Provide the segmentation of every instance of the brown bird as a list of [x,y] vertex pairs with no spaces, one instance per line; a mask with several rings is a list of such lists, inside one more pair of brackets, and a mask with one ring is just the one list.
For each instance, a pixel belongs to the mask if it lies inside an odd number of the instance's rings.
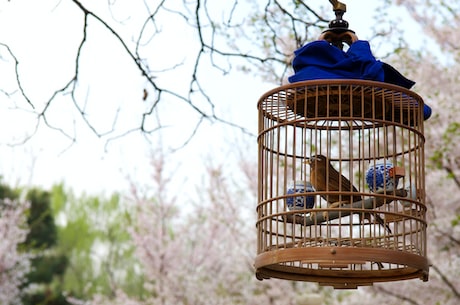
[[[359,194],[354,195],[349,192],[358,192],[358,191],[345,176],[342,175],[333,167],[328,158],[322,155],[317,155],[310,158],[307,162],[310,166],[310,179],[312,184],[316,191],[344,192],[344,194],[324,194],[320,196],[327,201],[329,207],[337,207],[343,204],[349,204],[363,200]],[[388,226],[379,215],[375,215],[376,221],[387,229],[390,234],[392,232]],[[364,218],[371,222],[371,213],[364,213],[364,215],[360,216],[362,222]]]

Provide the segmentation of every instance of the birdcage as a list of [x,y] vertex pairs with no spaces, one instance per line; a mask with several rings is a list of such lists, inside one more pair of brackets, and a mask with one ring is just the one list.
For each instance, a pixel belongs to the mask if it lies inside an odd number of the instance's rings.
[[258,102],[259,124],[258,149],[257,255],[255,261],[257,279],[277,278],[313,282],[337,288],[354,288],[379,282],[419,278],[427,282],[429,265],[427,258],[424,151],[424,101],[419,95],[402,87],[382,82],[359,80],[334,80],[330,79],[299,82],[279,87],[263,95]]

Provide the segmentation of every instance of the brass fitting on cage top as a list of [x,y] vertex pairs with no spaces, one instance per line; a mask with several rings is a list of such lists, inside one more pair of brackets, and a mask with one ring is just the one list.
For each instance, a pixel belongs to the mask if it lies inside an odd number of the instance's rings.
[[329,24],[329,28],[335,28],[348,29],[348,22],[344,20],[343,21],[343,16],[346,11],[346,5],[343,3],[339,1],[335,0],[329,0],[329,1],[333,6],[333,11],[335,12],[336,18],[336,19],[331,21]]

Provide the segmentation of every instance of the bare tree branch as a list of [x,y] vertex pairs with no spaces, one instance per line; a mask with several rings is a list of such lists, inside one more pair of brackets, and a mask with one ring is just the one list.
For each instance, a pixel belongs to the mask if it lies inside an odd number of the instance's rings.
[[456,289],[454,285],[440,269],[434,264],[431,266],[436,273],[438,273],[442,280],[450,289],[456,298],[460,300],[460,292]]
[[404,301],[414,305],[422,305],[420,304],[414,300],[404,295],[396,293],[397,292],[392,291],[381,286],[376,286],[375,289],[376,290],[380,292],[394,297],[402,301]]
[[[71,1],[83,15],[81,33],[75,55],[73,74],[64,86],[54,90],[41,109],[36,112],[38,121],[33,131],[18,144],[23,144],[31,139],[43,125],[58,132],[70,141],[70,146],[76,142],[79,118],[95,136],[112,141],[133,132],[150,135],[161,130],[159,122],[153,121],[156,126],[151,127],[153,115],[166,100],[174,99],[188,106],[184,109],[198,114],[198,120],[194,122],[190,137],[185,137],[184,146],[188,143],[199,130],[204,120],[229,126],[255,138],[254,132],[230,120],[223,118],[217,111],[216,104],[209,92],[209,81],[205,77],[210,66],[224,75],[243,66],[257,68],[259,77],[282,83],[290,68],[290,61],[293,49],[305,42],[310,35],[326,25],[326,20],[303,1],[282,1],[266,0],[264,9],[259,10],[256,3],[245,3],[236,0],[227,3],[225,11],[217,13],[213,1],[201,0],[193,2],[185,1],[181,2],[162,0],[154,4],[144,0],[145,11],[140,13],[147,13],[137,32],[129,32],[130,38],[126,39],[126,33],[117,26],[126,26],[130,18],[116,18],[114,9],[118,3],[107,2],[108,16],[112,19],[105,19],[103,13],[97,13],[91,9],[90,5],[78,0]],[[83,52],[90,49],[88,37],[93,30],[94,21],[103,28],[108,37],[113,37],[122,50],[122,54],[131,61],[147,84],[143,91],[154,99],[142,98],[147,107],[140,114],[137,126],[119,130],[119,114],[123,112],[119,107],[115,111],[111,125],[102,130],[91,117],[87,110],[91,103],[96,103],[88,91],[82,100],[82,83],[88,81],[82,78],[82,72],[86,64],[82,56]],[[151,69],[157,64],[157,60],[143,54],[152,43],[154,38],[163,34],[161,20],[166,16],[179,17],[194,33],[199,46],[184,50],[184,59],[160,70]],[[68,97],[73,105],[76,115],[74,124],[70,127],[59,126],[50,119],[52,106],[63,97]],[[192,68],[188,77],[188,92],[181,91],[170,85],[166,86],[158,80],[164,72],[171,72],[180,67],[184,68],[191,62]],[[34,111],[39,102],[31,99],[22,85],[22,78],[18,69],[19,61],[7,44],[0,44],[6,48],[15,63],[16,82],[22,95]],[[251,33],[246,31],[249,24],[255,31]]]
[[22,95],[29,105],[34,109],[36,108],[34,106],[26,94],[22,86],[21,79],[19,78],[19,74],[18,70],[19,62],[18,60],[11,50],[9,46],[3,43],[0,43],[0,46],[3,46],[7,50],[9,54],[13,59],[15,63],[14,67],[15,67],[16,80],[20,91]]

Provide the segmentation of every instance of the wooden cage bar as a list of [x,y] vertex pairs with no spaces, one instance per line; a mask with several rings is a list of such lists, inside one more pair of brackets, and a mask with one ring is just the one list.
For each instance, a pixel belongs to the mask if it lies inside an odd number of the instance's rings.
[[[270,91],[262,96],[258,104],[259,121],[258,152],[257,256],[255,260],[256,275],[258,279],[275,278],[317,282],[322,285],[330,285],[336,288],[352,288],[377,282],[419,278],[425,281],[429,278],[426,242],[425,167],[424,162],[423,99],[415,93],[398,86],[373,81],[353,80],[316,80],[289,84]],[[321,190],[312,179],[312,163],[316,156],[323,156],[336,171],[350,181],[356,190],[346,189],[344,182],[338,182],[338,190],[332,187],[333,170],[328,167],[323,171],[328,182]],[[350,198],[336,205],[331,198]]]

